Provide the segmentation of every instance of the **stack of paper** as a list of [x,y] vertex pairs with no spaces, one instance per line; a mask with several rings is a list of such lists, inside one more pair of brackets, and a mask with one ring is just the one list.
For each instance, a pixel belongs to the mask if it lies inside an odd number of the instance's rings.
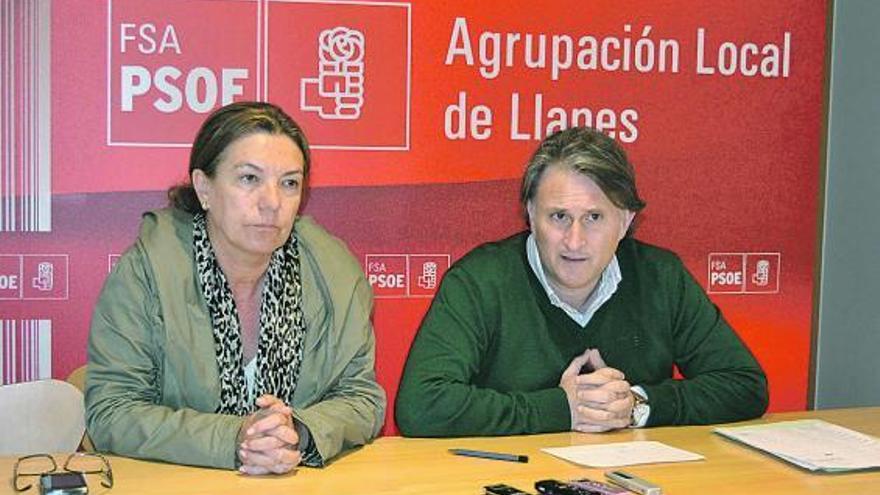
[[769,453],[803,468],[814,471],[835,472],[875,468],[880,467],[880,441],[876,438],[833,424],[820,420],[798,420],[783,422],[733,427],[721,427],[714,429],[716,433]]
[[541,448],[544,452],[580,465],[595,467],[612,467],[639,464],[692,461],[705,459],[701,455],[666,445],[660,442],[652,441],[634,441],[613,443],[550,448]]

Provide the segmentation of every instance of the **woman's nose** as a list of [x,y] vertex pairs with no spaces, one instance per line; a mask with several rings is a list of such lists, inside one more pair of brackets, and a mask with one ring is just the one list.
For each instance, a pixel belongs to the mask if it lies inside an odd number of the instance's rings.
[[278,209],[280,204],[280,192],[277,186],[269,184],[264,187],[262,193],[260,206],[263,208],[273,210]]

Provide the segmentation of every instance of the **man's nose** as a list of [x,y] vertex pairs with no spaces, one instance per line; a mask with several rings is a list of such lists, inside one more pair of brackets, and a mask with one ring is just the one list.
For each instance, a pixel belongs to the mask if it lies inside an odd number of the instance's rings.
[[586,241],[587,237],[586,229],[580,222],[573,222],[567,230],[564,237],[565,247],[570,250],[576,250],[582,247]]

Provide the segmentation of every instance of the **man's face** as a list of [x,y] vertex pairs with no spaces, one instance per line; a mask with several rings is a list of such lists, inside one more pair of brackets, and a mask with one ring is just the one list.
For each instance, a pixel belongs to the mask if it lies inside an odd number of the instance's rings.
[[539,183],[534,197],[527,206],[531,227],[536,240],[543,269],[550,284],[561,299],[576,308],[581,307],[596,285],[603,271],[613,257],[619,242],[625,235],[634,216],[633,212],[616,207],[592,179],[565,166],[551,165],[545,170]]

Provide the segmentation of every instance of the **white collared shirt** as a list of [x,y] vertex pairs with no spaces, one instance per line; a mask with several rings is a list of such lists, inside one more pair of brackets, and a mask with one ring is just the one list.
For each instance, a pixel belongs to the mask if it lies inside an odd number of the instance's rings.
[[[599,308],[610,299],[615,292],[622,278],[619,264],[616,254],[603,271],[602,275],[595,288],[585,302],[581,309],[574,308],[559,297],[549,283],[544,272],[534,234],[531,232],[526,242],[526,252],[529,264],[548,296],[551,303],[562,310],[584,329]],[[650,411],[650,406],[646,406],[646,412],[632,427],[644,427],[647,422]],[[636,385],[631,387],[644,397],[648,395],[641,386]]]
[[545,291],[551,303],[562,310],[583,328],[587,325],[598,309],[611,298],[615,292],[622,277],[616,254],[608,265],[603,271],[601,277],[596,286],[581,308],[575,308],[564,301],[557,295],[547,279],[544,271],[534,234],[532,232],[526,240],[526,251],[529,264]]

